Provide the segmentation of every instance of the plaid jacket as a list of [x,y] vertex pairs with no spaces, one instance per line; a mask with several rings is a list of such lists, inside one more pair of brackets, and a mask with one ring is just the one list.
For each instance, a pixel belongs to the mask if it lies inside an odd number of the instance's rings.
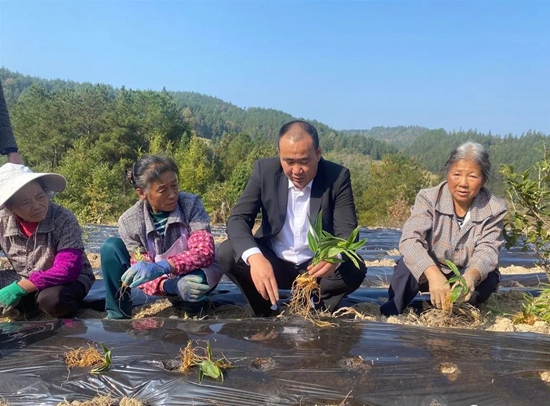
[[[210,219],[198,195],[180,192],[177,207],[169,215],[166,225],[165,234],[161,237],[157,235],[146,202],[140,199],[119,218],[119,233],[131,257],[132,265],[136,262],[136,251],[142,255],[143,260],[152,261],[147,251],[148,237],[155,241],[157,254],[164,254],[181,236],[181,225],[185,228],[189,234],[188,244],[190,249],[168,258],[174,263],[176,268],[175,275],[184,274],[196,269],[208,267],[215,259],[215,247],[213,238],[210,232]],[[168,276],[162,276],[152,281],[147,282],[139,286],[147,295],[159,295],[164,294],[160,288],[161,282]],[[218,283],[222,275],[220,270],[218,274],[211,272],[206,273],[209,285],[214,286]]]
[[481,281],[485,279],[488,273],[496,269],[498,265],[499,251],[503,244],[503,220],[507,212],[507,207],[505,201],[495,196],[486,188],[482,188],[474,199],[470,208],[470,220],[460,229],[456,220],[452,197],[445,181],[437,186],[421,190],[418,194],[414,205],[411,209],[411,215],[404,225],[399,247],[406,265],[418,281],[422,282],[426,280],[423,274],[428,267],[436,265],[446,274],[452,272],[444,265],[446,259],[451,260],[462,272],[471,268],[477,268],[481,275]]
[[59,251],[67,249],[76,249],[82,251],[82,270],[77,280],[84,284],[86,291],[90,289],[95,279],[92,268],[84,251],[81,228],[76,218],[71,211],[50,201],[46,219],[40,222],[34,234],[28,238],[20,231],[15,216],[5,209],[0,210],[0,248],[9,260],[14,270],[19,276],[27,278],[35,271],[45,271],[53,267],[55,258]]

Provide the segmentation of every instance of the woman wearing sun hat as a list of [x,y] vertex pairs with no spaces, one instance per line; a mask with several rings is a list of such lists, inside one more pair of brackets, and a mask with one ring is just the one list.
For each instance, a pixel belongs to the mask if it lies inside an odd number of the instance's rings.
[[0,270],[0,314],[6,314],[15,308],[24,314],[32,313],[38,309],[53,317],[70,317],[78,310],[79,302],[86,296],[94,281],[93,272],[84,250],[81,229],[75,216],[67,209],[54,203],[50,199],[54,193],[64,191],[67,182],[63,176],[51,173],[34,173],[27,166],[7,163],[0,167],[0,248],[5,254],[11,265],[11,269]]

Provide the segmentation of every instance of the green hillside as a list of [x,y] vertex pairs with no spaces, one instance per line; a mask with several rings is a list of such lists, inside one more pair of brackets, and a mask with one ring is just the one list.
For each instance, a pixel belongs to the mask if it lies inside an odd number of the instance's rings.
[[[217,98],[192,92],[180,92],[121,89],[106,85],[42,79],[21,74],[2,68],[0,74],[14,129],[23,157],[28,164],[37,169],[60,172],[69,178],[69,187],[58,199],[78,214],[81,220],[99,222],[114,221],[135,198],[134,192],[124,180],[124,170],[142,153],[162,153],[176,157],[182,172],[180,187],[184,190],[201,195],[214,221],[224,221],[246,183],[255,159],[276,155],[276,139],[280,126],[296,117],[278,110],[259,108],[241,108]],[[447,132],[442,129],[431,130],[420,126],[376,127],[369,130],[337,131],[318,121],[312,120],[319,133],[324,156],[350,168],[359,219],[363,225],[400,225],[405,218],[418,190],[440,180],[444,164],[451,150],[464,141],[471,140],[482,143],[489,149],[494,170],[488,186],[502,197],[505,193],[503,183],[498,171],[502,163],[523,171],[540,159],[543,146],[548,144],[548,135],[532,131],[517,137],[498,137],[473,131]]]

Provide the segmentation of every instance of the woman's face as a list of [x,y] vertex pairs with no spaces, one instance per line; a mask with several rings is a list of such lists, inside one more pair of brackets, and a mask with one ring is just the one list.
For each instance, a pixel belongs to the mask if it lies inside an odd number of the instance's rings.
[[146,192],[140,188],[137,189],[138,196],[143,200],[146,200],[154,212],[170,212],[175,209],[178,201],[178,196],[179,190],[177,177],[175,173],[170,171],[168,171],[161,175],[160,179],[152,183]]
[[458,206],[467,211],[476,195],[478,194],[484,182],[482,171],[480,166],[472,160],[467,160],[461,159],[452,165],[447,175],[448,187],[453,199],[455,210]]
[[45,219],[48,211],[49,197],[41,186],[37,181],[33,181],[20,189],[9,201],[7,205],[8,209],[25,221],[30,222],[39,222]]

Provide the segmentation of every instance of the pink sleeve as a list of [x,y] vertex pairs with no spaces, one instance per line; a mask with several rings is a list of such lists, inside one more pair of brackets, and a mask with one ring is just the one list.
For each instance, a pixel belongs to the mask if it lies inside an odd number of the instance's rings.
[[[215,245],[211,233],[206,230],[199,230],[192,232],[188,240],[188,250],[168,258],[174,265],[176,269],[173,275],[180,275],[188,273],[199,268],[204,268],[210,266],[214,259]],[[139,287],[146,295],[153,296],[165,295],[165,293],[161,288],[162,281],[168,278],[166,274],[156,279],[142,284]],[[147,254],[142,254],[144,260],[152,261]]]
[[191,233],[188,240],[188,250],[175,255],[168,258],[174,265],[176,269],[173,273],[176,275],[186,274],[199,268],[204,268],[210,266],[214,260],[215,254],[215,246],[213,237],[209,231],[202,229]]
[[160,296],[165,295],[165,293],[161,288],[161,282],[169,277],[167,275],[163,275],[158,278],[148,282],[146,282],[138,286],[138,288],[142,290],[146,295],[153,296]]
[[70,248],[68,249],[60,250],[55,257],[53,266],[49,269],[45,270],[38,270],[34,271],[30,274],[29,279],[36,287],[39,291],[49,287],[56,286],[76,281],[80,275],[83,267],[82,260],[82,250]]

